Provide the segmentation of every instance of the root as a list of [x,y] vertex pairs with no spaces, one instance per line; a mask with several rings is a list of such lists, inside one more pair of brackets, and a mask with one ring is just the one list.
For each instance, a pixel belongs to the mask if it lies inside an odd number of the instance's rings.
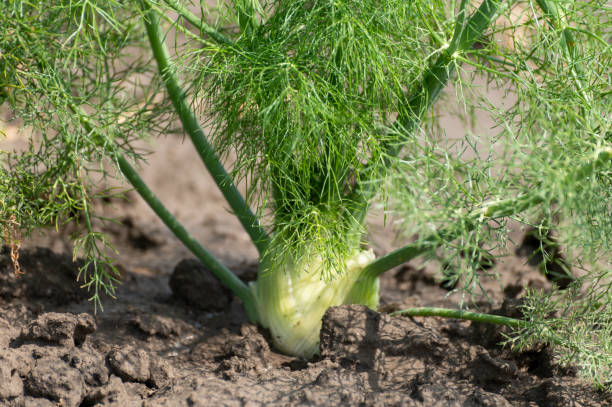
[[3,227],[4,231],[4,239],[6,243],[10,249],[10,254],[12,263],[14,268],[15,276],[19,276],[25,273],[21,269],[19,261],[19,250],[21,246],[18,224],[16,220],[14,215],[11,215],[7,222]]

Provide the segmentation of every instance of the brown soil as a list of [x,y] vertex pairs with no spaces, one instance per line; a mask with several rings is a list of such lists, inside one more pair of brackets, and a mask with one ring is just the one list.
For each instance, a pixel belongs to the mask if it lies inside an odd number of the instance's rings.
[[[13,273],[7,248],[0,255],[0,405],[13,406],[244,406],[270,405],[427,406],[593,406],[612,405],[612,398],[594,390],[576,376],[575,369],[558,367],[547,347],[515,354],[496,345],[502,339],[500,329],[473,323],[434,319],[411,319],[378,313],[361,306],[344,306],[330,309],[325,316],[321,336],[321,356],[311,362],[281,355],[270,348],[264,332],[248,322],[240,304],[212,280],[201,278],[190,285],[173,276],[170,290],[168,276],[148,276],[141,273],[126,273],[116,301],[107,301],[104,312],[93,315],[85,293],[73,283],[76,269],[68,257],[43,249],[27,249],[22,252],[22,265],[25,275],[17,278]],[[404,294],[442,290],[431,280],[422,278],[423,273],[404,269],[385,279],[385,286],[405,287]],[[200,265],[187,260],[177,267],[177,274],[196,273]],[[516,316],[516,300],[507,300],[497,312]],[[207,292],[204,302],[189,294],[193,285]]]
[[[122,220],[127,226],[97,225],[107,232],[119,251],[119,265],[124,274],[115,299],[104,300],[104,311],[94,314],[88,293],[75,282],[79,262],[73,264],[64,231],[33,237],[21,252],[22,276],[15,276],[7,247],[0,250],[0,406],[329,406],[612,406],[612,396],[598,392],[577,376],[575,369],[559,366],[547,346],[516,354],[497,345],[503,338],[503,329],[474,323],[432,318],[389,317],[385,312],[408,306],[429,305],[456,306],[459,297],[450,295],[436,280],[433,265],[409,264],[387,273],[382,280],[381,314],[356,305],[330,309],[325,317],[321,334],[321,357],[310,362],[283,355],[270,348],[266,332],[249,323],[239,301],[213,279],[173,238],[140,200],[130,194],[130,200],[114,202],[101,210]],[[247,281],[255,278],[257,254],[233,217],[223,209],[221,198],[188,146],[180,144],[175,137],[160,141],[162,154],[153,155],[143,176],[197,238]],[[501,277],[484,282],[492,301],[478,303],[483,310],[516,317],[525,286],[549,288],[550,284],[526,259],[525,247],[514,255],[497,261],[494,267]],[[391,235],[378,218],[371,219],[373,248],[380,253],[391,249]],[[519,242],[524,232],[517,231],[512,237]]]

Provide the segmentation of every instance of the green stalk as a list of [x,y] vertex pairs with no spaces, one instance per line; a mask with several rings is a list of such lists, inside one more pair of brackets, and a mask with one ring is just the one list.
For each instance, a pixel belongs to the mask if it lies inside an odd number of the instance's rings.
[[249,32],[249,35],[259,25],[257,21],[257,13],[262,13],[262,9],[260,3],[259,5],[259,0],[236,0],[233,2],[238,16],[238,21],[242,34]]
[[167,209],[148,187],[126,159],[121,154],[116,158],[121,171],[134,188],[163,222],[186,247],[227,287],[237,296],[243,301],[246,310],[249,317],[253,322],[257,321],[255,301],[248,287],[234,274],[221,263],[209,252],[203,247],[198,242],[178,221]]
[[[411,116],[398,118],[398,123],[410,134],[419,123],[421,119],[438,98],[441,93],[454,73],[456,65],[456,55],[470,49],[475,42],[479,39],[485,29],[489,27],[498,11],[501,0],[485,0],[469,19],[467,23],[463,23],[465,18],[462,14],[458,22],[459,29],[456,29],[448,48],[442,52],[434,64],[425,74],[422,80],[419,93],[411,98],[408,103],[408,110]],[[464,13],[465,4],[462,2],[460,13]],[[398,149],[395,154],[400,153]]]
[[[459,319],[507,326],[518,329],[523,328],[528,328],[531,323],[527,321],[503,316],[453,309],[448,308],[426,307],[415,307],[392,312],[391,316],[403,315],[406,316],[437,317]],[[567,347],[576,351],[580,351],[580,349],[576,349],[565,342],[548,327],[545,327],[540,331],[546,334],[544,336],[547,342],[560,346]]]
[[[255,322],[258,320],[254,299],[248,287],[233,273],[193,238],[173,215],[167,209],[150,189],[125,158],[117,152],[116,160],[122,173],[139,194],[164,223],[183,244],[224,284],[237,296],[242,300],[250,320]],[[95,134],[95,127],[84,112],[76,105],[70,102],[69,107],[73,113],[79,117],[79,121],[88,132]],[[91,225],[89,221],[89,216],[86,216],[88,227],[91,233]],[[87,211],[87,205],[84,210]]]
[[183,126],[212,177],[224,196],[226,200],[257,248],[262,255],[268,243],[268,237],[256,217],[251,211],[215,153],[212,147],[208,142],[193,112],[188,105],[185,93],[180,86],[172,65],[168,51],[163,42],[163,35],[160,29],[158,15],[145,0],[141,0],[142,9],[146,12],[144,22],[152,51],[170,98]]
[[191,24],[197,28],[203,33],[207,35],[221,45],[234,45],[233,41],[216,30],[205,22],[203,18],[198,17],[176,0],[165,0],[163,1],[177,13]]
[[466,311],[455,309],[431,307],[417,307],[415,308],[410,308],[397,311],[391,313],[390,316],[402,315],[414,317],[414,316],[431,317],[431,316],[438,317],[459,319],[500,325],[504,325],[516,328],[520,328],[526,326],[526,322],[518,319],[502,316]]

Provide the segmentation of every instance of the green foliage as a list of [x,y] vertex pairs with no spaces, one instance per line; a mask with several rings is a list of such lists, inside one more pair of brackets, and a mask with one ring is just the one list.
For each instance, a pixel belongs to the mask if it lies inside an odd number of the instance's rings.
[[[611,269],[592,271],[587,277],[579,279],[566,290],[555,292],[530,291],[522,308],[526,323],[509,337],[506,343],[514,349],[521,350],[545,343],[555,345],[559,362],[564,365],[577,365],[582,373],[602,389],[609,389],[612,384],[612,344],[610,340],[612,336],[612,294],[609,289]],[[586,292],[581,289],[582,285],[592,287]]]
[[[610,261],[612,228],[610,224],[611,173],[608,160],[593,166],[600,152],[610,148],[610,68],[612,55],[604,40],[607,34],[603,15],[607,8],[604,2],[572,2],[564,11],[560,21],[543,19],[548,14],[539,7],[543,2],[516,2],[506,9],[478,46],[457,56],[457,74],[453,82],[462,117],[478,110],[488,112],[495,124],[483,134],[472,133],[459,140],[449,140],[434,115],[427,117],[428,126],[412,134],[402,151],[403,157],[391,181],[396,210],[402,217],[407,234],[425,236],[450,224],[464,230],[450,234],[444,245],[448,249],[442,256],[454,262],[456,273],[477,285],[478,264],[491,251],[505,245],[507,219],[556,228],[563,246],[583,262]],[[537,196],[537,206],[480,220],[476,228],[467,215],[487,202],[495,202],[513,196]],[[490,101],[486,93],[489,83],[505,91],[504,104]],[[453,105],[450,100],[445,100],[438,109]]]
[[75,221],[83,225],[82,232],[75,237],[75,255],[87,257],[86,266],[81,269],[84,285],[92,289],[93,298],[99,306],[99,291],[103,290],[112,295],[117,273],[112,265],[112,249],[105,236],[92,228],[92,220],[98,218],[92,208],[92,202],[112,192],[93,188],[100,180],[108,175],[116,153],[122,151],[133,157],[139,157],[132,147],[133,140],[152,131],[159,131],[164,103],[152,104],[157,85],[138,77],[149,73],[147,61],[133,58],[128,48],[140,45],[143,37],[138,12],[117,1],[46,1],[24,2],[11,0],[0,3],[0,89],[13,114],[24,122],[36,135],[26,151],[3,153],[5,165],[0,170],[0,226],[6,228],[10,219],[17,223],[25,236],[38,227]]
[[[610,8],[605,1],[534,1],[276,0],[236,0],[221,4],[211,22],[188,11],[189,4],[175,0],[129,2],[100,0],[12,1],[0,2],[0,99],[37,134],[26,151],[6,153],[0,175],[0,227],[11,232],[17,224],[24,235],[41,226],[78,221],[84,231],[76,237],[75,253],[87,257],[84,280],[98,303],[101,289],[113,294],[112,248],[97,230],[93,201],[109,192],[93,187],[118,168],[179,238],[243,300],[252,320],[265,321],[261,303],[245,285],[196,243],[154,196],[127,162],[141,158],[132,143],[137,139],[166,132],[175,112],[224,194],[266,261],[259,278],[269,278],[266,269],[292,275],[285,265],[298,265],[295,274],[323,272],[323,280],[341,281],[347,261],[365,242],[365,216],[372,202],[381,202],[400,232],[417,238],[415,242],[353,271],[360,276],[345,298],[366,298],[382,272],[419,255],[444,260],[447,277],[471,295],[479,294],[482,261],[505,251],[509,220],[554,230],[571,267],[584,269],[585,276],[563,293],[529,293],[526,307],[527,325],[513,340],[519,347],[546,340],[567,349],[563,360],[580,362],[594,381],[604,385],[610,368],[610,276],[612,245],[612,151],[610,99]],[[495,125],[485,131],[476,126],[459,140],[450,140],[440,124],[440,115],[454,112],[464,121],[474,123],[475,112],[487,112]],[[247,201],[258,216],[252,215],[218,160],[233,158],[232,178],[248,183]],[[210,120],[210,146],[197,122],[196,112]],[[507,95],[503,103],[490,101],[486,88],[504,89]],[[176,38],[170,53],[163,44],[166,35]],[[157,16],[169,23],[162,33]],[[160,71],[145,56],[151,51]],[[301,270],[310,264],[320,264],[316,270]]]
[[[316,246],[323,253],[344,255],[353,250],[356,242],[345,239],[356,223],[350,221],[351,191],[370,174],[384,166],[385,145],[390,140],[381,129],[391,124],[391,113],[405,110],[403,86],[409,85],[422,69],[429,46],[416,41],[424,30],[424,26],[440,10],[428,10],[424,2],[411,3],[393,0],[382,3],[376,1],[298,2],[276,1],[267,5],[266,10],[270,15],[263,23],[239,36],[234,44],[213,49],[203,49],[199,54],[200,75],[197,95],[205,100],[205,108],[213,119],[213,142],[221,155],[237,154],[233,173],[249,182],[250,192],[262,198],[261,209],[270,206],[274,211],[273,232],[280,245],[291,248],[303,245]],[[292,258],[301,251],[288,251]],[[397,43],[407,44],[398,49]]]

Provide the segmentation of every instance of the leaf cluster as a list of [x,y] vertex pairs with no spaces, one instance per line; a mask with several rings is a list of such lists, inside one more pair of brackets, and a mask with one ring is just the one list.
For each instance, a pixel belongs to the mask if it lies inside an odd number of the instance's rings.
[[[522,307],[525,323],[524,327],[515,331],[505,343],[517,350],[529,349],[542,344],[556,345],[558,361],[563,365],[578,366],[582,374],[603,389],[610,389],[612,385],[612,299],[609,287],[611,274],[609,269],[590,273],[588,277],[581,278],[575,282],[566,290],[553,292],[546,292],[530,290]],[[580,286],[594,287],[585,292]]]
[[359,200],[354,192],[358,184],[378,180],[387,163],[387,144],[397,141],[398,135],[387,131],[397,114],[407,114],[406,91],[422,72],[428,55],[435,52],[430,24],[444,22],[446,17],[442,2],[366,1],[343,0],[331,1],[278,1],[268,2],[263,9],[268,14],[262,23],[242,33],[232,45],[203,49],[200,56],[197,97],[202,99],[202,106],[212,119],[212,140],[220,154],[235,156],[234,175],[247,180],[251,197],[259,198],[259,210],[271,209],[273,213],[272,232],[285,248],[314,245],[319,253],[329,253],[330,248],[343,252],[354,250],[360,239],[346,239],[360,224],[351,218]]
[[[555,229],[572,260],[584,265],[602,260],[609,263],[611,251],[611,164],[607,161],[596,164],[599,152],[611,147],[610,74],[611,57],[609,22],[605,21],[606,2],[571,2],[556,16],[551,16],[543,1],[522,1],[508,6],[475,47],[457,56],[456,74],[451,82],[456,93],[449,93],[433,113],[425,118],[423,126],[411,134],[402,151],[402,159],[389,181],[394,203],[394,215],[399,219],[406,235],[424,237],[453,225],[454,233],[439,237],[440,242],[429,254],[453,265],[455,279],[463,279],[468,287],[476,287],[482,259],[503,252],[507,237],[507,221],[511,219],[530,225]],[[491,219],[482,217],[478,226],[471,215],[485,204],[502,201],[512,197],[525,197],[535,203]],[[444,111],[453,112],[474,127],[458,140],[451,139],[439,125],[439,115]],[[504,90],[503,100],[489,100],[489,86]],[[483,119],[485,111],[493,123],[483,130],[477,121]]]
[[135,52],[142,44],[142,30],[137,10],[117,1],[9,1],[0,3],[0,99],[34,136],[30,138],[25,151],[2,153],[3,164],[0,168],[0,226],[7,229],[9,220],[18,225],[22,235],[27,236],[35,228],[75,221],[82,226],[75,243],[75,255],[84,256],[90,266],[82,269],[85,285],[92,286],[94,299],[99,300],[98,293],[102,289],[112,294],[112,284],[115,278],[110,255],[112,250],[104,235],[94,229],[93,220],[99,218],[91,206],[96,198],[107,196],[110,192],[95,186],[106,176],[113,176],[114,156],[121,151],[136,159],[139,155],[132,143],[150,131],[161,131],[164,127],[163,120],[167,105],[153,99],[159,84],[146,78],[152,73],[148,63]]

